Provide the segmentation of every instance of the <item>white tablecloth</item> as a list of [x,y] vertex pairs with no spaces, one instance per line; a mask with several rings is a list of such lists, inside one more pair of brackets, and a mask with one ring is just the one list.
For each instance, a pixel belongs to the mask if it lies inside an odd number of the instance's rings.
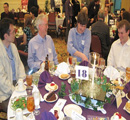
[[64,17],[60,18],[56,17],[56,30],[58,33],[58,27],[61,23],[63,26]]

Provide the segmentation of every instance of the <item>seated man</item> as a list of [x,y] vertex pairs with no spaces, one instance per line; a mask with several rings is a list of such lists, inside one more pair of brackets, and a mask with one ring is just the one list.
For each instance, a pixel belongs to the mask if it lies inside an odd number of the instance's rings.
[[67,47],[68,52],[73,56],[76,56],[78,62],[84,61],[84,60],[88,61],[89,52],[90,48],[91,38],[91,33],[87,27],[86,29],[86,26],[88,22],[88,18],[85,12],[80,12],[78,15],[77,22],[77,26],[76,28],[72,28],[69,32]]
[[7,108],[10,96],[11,96],[14,90],[14,85],[15,85],[17,80],[20,79],[24,79],[25,77],[25,72],[24,67],[20,59],[18,51],[16,47],[12,42],[14,42],[15,36],[15,32],[12,19],[7,18],[5,18],[0,21],[0,46],[1,50],[0,55],[0,103],[2,103],[2,109],[6,112],[7,112]]
[[29,41],[28,56],[28,65],[31,70],[32,68],[34,72],[38,70],[39,69],[42,62],[45,61],[45,56],[46,58],[47,54],[49,55],[49,59],[50,61],[54,61],[55,64],[58,64],[57,56],[54,45],[52,38],[48,35],[47,36],[48,24],[48,19],[47,15],[41,14],[37,17],[36,21],[36,25],[38,30],[38,34]]
[[130,30],[130,24],[127,20],[123,20],[119,22],[118,27],[118,31],[119,39],[115,41],[112,45],[111,50],[110,48],[110,52],[108,56],[108,61],[107,61],[109,66],[112,66],[122,71],[125,71],[126,67],[129,67],[130,65],[130,59],[129,61],[130,55],[130,40],[129,36]]
[[9,11],[9,4],[8,3],[4,3],[4,11],[5,12],[1,13],[1,20],[4,18],[10,18],[14,20],[14,15],[10,12]]
[[110,27],[103,22],[104,20],[104,11],[100,10],[98,13],[98,21],[92,25],[91,30],[92,34],[93,36],[93,34],[98,36],[101,41],[101,44],[102,56],[106,61],[107,63],[107,58],[110,48],[110,34],[109,30],[110,32],[109,28]]

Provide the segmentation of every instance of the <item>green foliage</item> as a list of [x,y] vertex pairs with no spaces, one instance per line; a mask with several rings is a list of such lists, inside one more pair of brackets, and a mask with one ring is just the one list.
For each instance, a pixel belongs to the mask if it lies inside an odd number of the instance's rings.
[[[79,83],[81,83],[74,80],[71,85],[71,91],[69,91],[72,95],[72,99],[76,101],[78,103],[84,103],[84,104],[86,108],[90,108],[90,105],[93,109],[93,110],[97,111],[97,107],[101,107],[102,108],[105,103],[110,103],[111,102],[111,98],[108,98],[106,95],[105,100],[104,102],[100,101],[97,101],[96,106],[91,102],[91,98],[89,97],[85,97],[87,98],[83,101],[81,97],[81,95],[77,94],[76,93],[76,92],[79,88]],[[110,86],[110,83],[107,83],[107,79],[106,76],[101,77],[103,78],[99,78],[96,80],[96,84],[101,85],[101,88],[104,89],[102,90],[107,92],[111,91],[110,88],[111,84]]]
[[66,86],[67,85],[63,83],[65,82],[61,82],[61,89],[58,93],[59,97],[64,98],[62,97],[66,96],[65,90]]

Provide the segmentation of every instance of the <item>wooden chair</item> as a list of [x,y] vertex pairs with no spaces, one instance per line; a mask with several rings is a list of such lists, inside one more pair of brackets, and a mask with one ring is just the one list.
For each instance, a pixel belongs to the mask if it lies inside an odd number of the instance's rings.
[[50,12],[48,16],[48,30],[56,30],[56,19],[55,12]]
[[102,56],[101,43],[101,42],[98,36],[96,35],[92,35],[91,38],[91,44],[90,48],[91,52],[96,52],[100,54]]

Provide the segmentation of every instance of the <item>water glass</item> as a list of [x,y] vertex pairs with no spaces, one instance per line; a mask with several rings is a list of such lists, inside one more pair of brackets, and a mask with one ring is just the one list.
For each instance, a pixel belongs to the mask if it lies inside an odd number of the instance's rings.
[[74,67],[77,63],[77,58],[73,57],[72,59],[72,63]]
[[33,112],[35,108],[34,102],[34,98],[33,95],[29,95],[27,98],[27,108],[29,112]]
[[49,70],[51,75],[53,75],[55,67],[54,65],[54,61],[50,61],[49,64]]
[[40,113],[40,111],[38,109],[40,102],[40,94],[38,90],[37,92],[35,92],[33,93],[34,97],[34,101],[35,105],[34,115],[39,115]]

